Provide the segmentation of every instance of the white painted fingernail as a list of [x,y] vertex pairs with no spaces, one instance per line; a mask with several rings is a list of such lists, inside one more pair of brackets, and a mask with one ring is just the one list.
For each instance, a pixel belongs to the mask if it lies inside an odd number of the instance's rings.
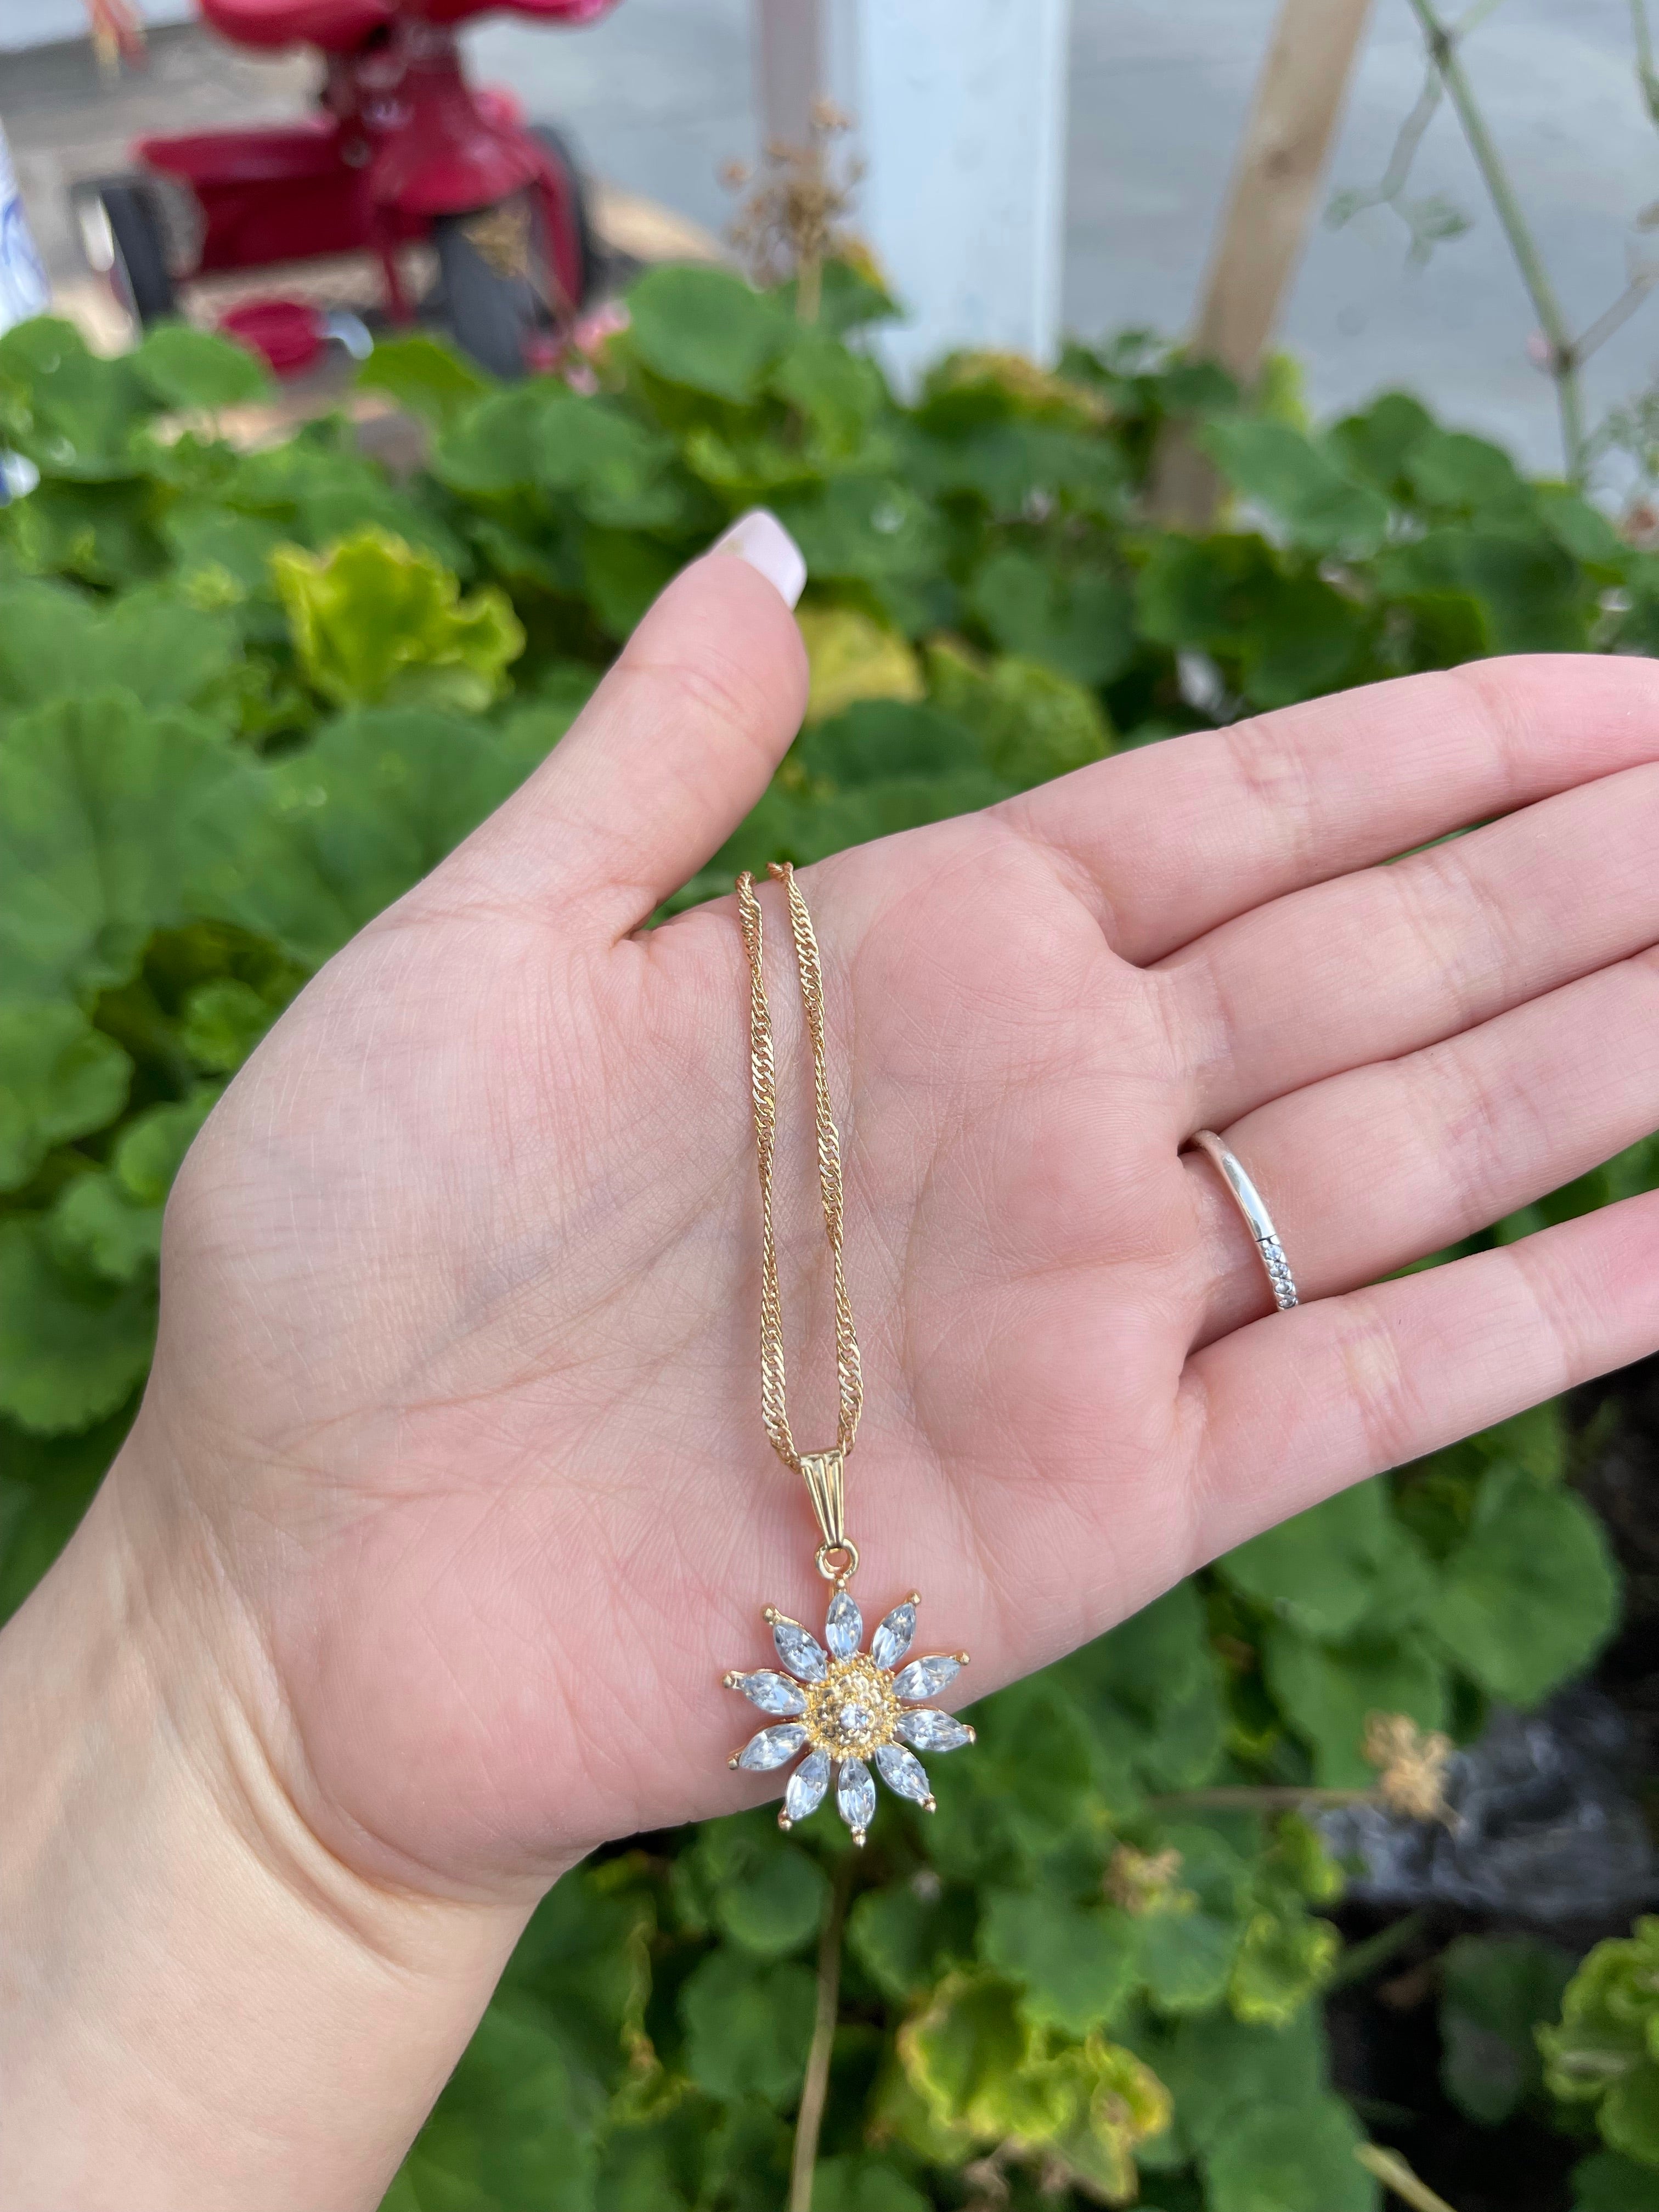
[[710,552],[736,555],[768,579],[793,611],[799,600],[807,576],[806,562],[798,544],[775,516],[767,509],[757,507],[740,516],[711,546]]

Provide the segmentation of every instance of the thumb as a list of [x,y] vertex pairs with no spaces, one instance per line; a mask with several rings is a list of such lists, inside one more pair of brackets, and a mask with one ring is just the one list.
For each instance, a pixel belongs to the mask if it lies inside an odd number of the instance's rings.
[[503,899],[578,908],[613,937],[627,933],[705,864],[757,801],[799,726],[807,693],[806,652],[791,611],[805,580],[805,562],[792,537],[767,510],[746,514],[661,592],[569,732],[521,788],[452,858],[466,887],[497,904]]

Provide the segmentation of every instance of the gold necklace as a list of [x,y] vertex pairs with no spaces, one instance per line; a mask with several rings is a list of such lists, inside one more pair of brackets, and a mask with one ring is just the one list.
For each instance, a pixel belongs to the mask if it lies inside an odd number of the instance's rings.
[[728,1762],[746,1771],[774,1771],[805,1752],[787,1785],[779,1821],[786,1831],[823,1802],[834,1772],[837,1808],[860,1846],[876,1810],[871,1763],[892,1790],[932,1811],[935,1800],[916,1750],[944,1753],[974,1741],[973,1729],[929,1705],[969,1662],[965,1652],[908,1660],[920,1597],[915,1591],[881,1620],[864,1652],[862,1613],[847,1587],[860,1564],[845,1516],[845,1463],[855,1443],[862,1403],[861,1365],[843,1265],[842,1158],[827,1079],[822,969],[811,917],[790,863],[773,864],[768,872],[785,887],[812,1061],[817,1161],[824,1224],[832,1261],[839,1408],[836,1443],[824,1451],[799,1451],[787,1419],[785,1361],[774,1220],[773,1175],[777,1107],[773,1033],[764,982],[763,919],[750,873],[737,878],[739,920],[750,973],[750,1074],[761,1197],[762,1242],[761,1346],[763,1420],[778,1458],[805,1480],[822,1540],[816,1551],[817,1570],[832,1587],[823,1644],[806,1627],[769,1605],[763,1612],[783,1671],[729,1672],[723,1680],[773,1719]]

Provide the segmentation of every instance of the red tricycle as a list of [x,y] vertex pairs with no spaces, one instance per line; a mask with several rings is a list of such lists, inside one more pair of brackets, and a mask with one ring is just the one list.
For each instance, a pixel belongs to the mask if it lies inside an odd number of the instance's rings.
[[[511,377],[544,362],[568,331],[592,284],[594,257],[579,171],[556,132],[526,123],[511,94],[468,85],[454,27],[493,8],[562,24],[586,24],[608,11],[616,0],[199,0],[205,22],[236,45],[265,50],[303,44],[319,50],[325,66],[315,112],[291,123],[137,141],[135,171],[77,185],[75,207],[89,259],[107,272],[128,310],[145,324],[178,313],[178,285],[191,280],[366,251],[379,264],[385,312],[394,323],[411,320],[417,308],[399,258],[411,245],[435,253],[436,284],[421,312],[436,312],[459,343],[492,373]],[[279,367],[294,365],[258,327],[256,306],[251,333]]]

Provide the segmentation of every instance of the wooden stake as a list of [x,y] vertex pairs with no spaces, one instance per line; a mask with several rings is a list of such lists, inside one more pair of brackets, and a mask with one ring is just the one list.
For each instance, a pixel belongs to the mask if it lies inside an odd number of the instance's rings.
[[[1309,222],[1370,7],[1370,0],[1282,0],[1239,155],[1191,343],[1194,356],[1219,362],[1245,386],[1254,382],[1304,246]],[[1170,439],[1159,458],[1152,505],[1162,520],[1205,528],[1213,516],[1218,486],[1210,463],[1183,437]]]

